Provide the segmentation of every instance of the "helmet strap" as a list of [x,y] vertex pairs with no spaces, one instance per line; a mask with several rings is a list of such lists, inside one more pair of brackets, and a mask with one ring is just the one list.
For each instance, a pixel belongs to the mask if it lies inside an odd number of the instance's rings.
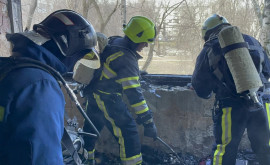
[[129,45],[129,49],[133,50],[131,51],[136,51],[139,45],[139,43],[134,43],[131,39],[127,38],[129,37],[125,35],[124,38],[128,43]]

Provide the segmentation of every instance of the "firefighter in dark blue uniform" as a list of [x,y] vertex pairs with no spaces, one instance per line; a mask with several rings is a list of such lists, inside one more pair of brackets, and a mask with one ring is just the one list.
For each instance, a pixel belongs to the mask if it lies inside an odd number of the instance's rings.
[[[125,94],[131,108],[137,115],[136,120],[138,124],[143,124],[144,128],[144,135],[149,137],[156,138],[157,134],[156,127],[154,123],[152,115],[143,96],[139,80],[139,72],[138,61],[141,57],[136,51],[140,51],[155,39],[155,26],[150,20],[145,17],[139,16],[134,16],[124,28],[125,37],[110,37],[108,43],[100,57],[102,67],[95,73],[95,77],[90,84],[91,90],[88,98],[87,113],[89,117],[93,122],[99,131],[106,125],[107,127],[114,136],[119,144],[120,157],[123,164],[130,165],[141,164],[142,162],[141,148],[136,123],[123,100],[123,94]],[[85,147],[88,151],[89,155],[89,164],[94,164],[94,155],[96,139],[85,137]],[[86,122],[84,126],[84,131],[89,132],[93,131],[89,125]]]
[[[270,165],[270,152],[269,115],[269,102],[264,101],[265,107],[261,106],[256,106],[252,100],[248,99],[245,93],[241,94],[237,94],[235,85],[221,49],[217,36],[223,27],[230,26],[228,22],[224,17],[214,14],[205,21],[202,30],[202,35],[205,41],[204,47],[198,57],[197,57],[195,69],[192,78],[192,85],[199,97],[206,99],[210,98],[212,93],[215,93],[214,123],[215,146],[213,149],[213,165],[234,165],[236,161],[236,157],[239,143],[246,128],[248,135],[253,150],[256,154],[257,158],[261,165]],[[270,76],[270,63],[266,54],[258,41],[252,37],[243,34],[244,41],[248,43],[250,55],[263,82],[266,84]],[[263,88],[258,93],[259,95],[263,95]]]
[[[0,86],[0,165],[28,165],[32,164],[39,165],[62,165],[63,161],[61,141],[64,130],[64,116],[65,100],[59,84],[53,76],[42,69],[30,67],[24,67],[12,71],[5,75],[1,75]],[[87,53],[91,51],[96,44],[96,34],[91,24],[76,12],[69,10],[58,10],[50,15],[41,23],[34,25],[33,31],[12,34],[7,38],[13,45],[12,56],[17,56],[39,61],[52,67],[60,73],[64,73],[68,71],[72,71],[74,64]]]

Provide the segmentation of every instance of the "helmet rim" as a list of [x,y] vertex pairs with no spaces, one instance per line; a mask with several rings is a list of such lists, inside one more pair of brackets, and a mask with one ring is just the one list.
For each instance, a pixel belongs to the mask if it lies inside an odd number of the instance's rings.
[[48,35],[57,45],[63,56],[73,56],[82,51],[91,51],[92,48],[96,46],[97,40],[96,33],[90,22],[89,22],[83,17],[78,13],[72,10],[62,9],[63,10],[58,10],[52,13],[48,16],[42,21],[40,23],[33,26],[33,30],[39,33],[44,33]]
[[214,14],[212,15],[205,20],[203,24],[201,29],[202,37],[203,38],[205,38],[206,33],[211,30],[212,30],[218,26],[222,24],[229,24],[228,20],[224,17],[217,14]]
[[153,42],[156,36],[156,29],[154,23],[149,19],[143,16],[133,16],[129,21],[127,25],[124,25],[123,31],[126,36],[132,41],[135,43],[140,43],[145,42],[149,43]]

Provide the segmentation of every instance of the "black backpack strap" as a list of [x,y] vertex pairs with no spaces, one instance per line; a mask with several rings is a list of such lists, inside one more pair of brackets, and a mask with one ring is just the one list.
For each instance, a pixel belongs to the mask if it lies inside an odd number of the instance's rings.
[[237,97],[237,94],[234,94],[234,93],[228,86],[225,82],[224,80],[224,76],[220,69],[219,68],[220,63],[221,59],[222,57],[223,59],[223,54],[220,54],[216,55],[211,51],[213,51],[212,48],[208,48],[207,53],[209,63],[209,67],[211,68],[213,74],[214,74],[218,81],[218,85],[220,88],[224,88],[226,90],[230,93],[232,97]]
[[80,165],[81,164],[81,160],[76,149],[75,148],[71,139],[66,129],[67,128],[64,128],[64,132],[61,143],[62,143],[62,144],[67,150],[69,154],[70,154],[74,161],[76,165]]
[[43,70],[48,73],[52,75],[57,81],[59,81],[61,80],[60,73],[59,73],[51,67],[45,64],[33,59],[22,57],[1,57],[0,60],[0,81],[4,79],[8,73],[14,70],[22,68],[37,68]]
[[50,73],[47,69],[38,65],[29,63],[16,63],[16,65],[11,65],[13,64],[7,65],[4,67],[2,68],[1,66],[0,73],[1,73],[0,76],[0,81],[4,79],[7,75],[10,72],[17,69],[26,68],[37,68],[45,71],[46,72]]
[[[58,82],[62,82],[64,81],[60,74],[55,70],[49,66],[38,61],[32,59],[20,57],[1,57],[0,60],[0,81],[3,80],[8,73],[14,70],[22,68],[37,68],[45,71],[52,75]],[[64,127],[64,133],[62,139],[62,143],[66,148],[72,157],[76,165],[80,165],[81,164],[81,160],[76,150],[73,145],[73,143],[68,134],[66,129]]]
[[222,57],[222,55],[214,55],[212,48],[208,48],[207,53],[209,63],[209,67],[212,69],[213,73],[219,81],[223,82],[223,74],[220,70],[218,66],[220,61]]

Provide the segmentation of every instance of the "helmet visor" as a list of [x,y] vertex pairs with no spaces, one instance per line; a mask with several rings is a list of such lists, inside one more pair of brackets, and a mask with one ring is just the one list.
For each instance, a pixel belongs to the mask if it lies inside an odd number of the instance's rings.
[[94,69],[98,69],[100,67],[100,63],[99,58],[97,51],[93,48],[92,47],[91,52],[88,53],[83,56],[84,57],[77,62],[84,64],[86,67]]
[[87,46],[90,49],[96,46],[97,44],[97,36],[95,31],[93,27],[91,26],[89,26],[79,32],[80,37],[84,38],[85,44],[84,42],[86,48]]
[[63,55],[67,56],[71,56],[75,55],[79,52],[87,50],[92,50],[92,48],[96,46],[97,42],[97,39],[96,34],[92,26],[87,26],[87,27],[83,29],[76,32],[76,30],[73,30],[75,31],[70,30],[70,33],[59,35],[54,35],[53,38],[56,42],[59,48]]

